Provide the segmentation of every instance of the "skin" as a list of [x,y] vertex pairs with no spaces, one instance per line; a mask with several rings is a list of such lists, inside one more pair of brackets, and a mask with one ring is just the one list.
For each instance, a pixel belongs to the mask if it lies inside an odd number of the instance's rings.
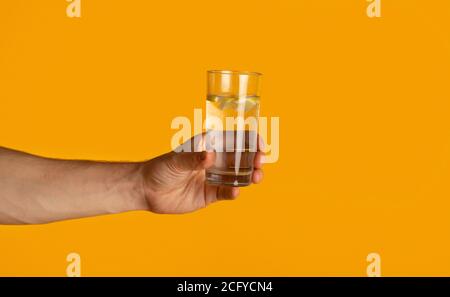
[[[105,162],[49,159],[0,147],[0,224],[40,224],[70,219],[140,210],[164,214],[181,214],[195,211],[217,201],[235,199],[239,194],[239,187],[217,186],[205,184],[205,169],[213,165],[215,156],[214,152],[170,152],[145,162]],[[263,176],[262,165],[263,157],[262,152],[258,151],[254,160],[255,169],[252,176],[252,182],[256,184],[261,182]]]

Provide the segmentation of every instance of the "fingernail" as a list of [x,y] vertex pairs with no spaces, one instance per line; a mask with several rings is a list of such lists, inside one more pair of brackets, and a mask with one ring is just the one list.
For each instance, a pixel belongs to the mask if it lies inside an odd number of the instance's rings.
[[232,190],[232,197],[235,198],[239,195],[239,189],[238,187],[234,187]]

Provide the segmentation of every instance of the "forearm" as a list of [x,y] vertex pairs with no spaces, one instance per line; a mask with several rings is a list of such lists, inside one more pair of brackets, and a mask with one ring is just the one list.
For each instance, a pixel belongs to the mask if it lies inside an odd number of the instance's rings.
[[147,207],[143,194],[140,170],[140,163],[116,163],[49,159],[0,148],[0,224],[36,224],[68,219],[146,209]]

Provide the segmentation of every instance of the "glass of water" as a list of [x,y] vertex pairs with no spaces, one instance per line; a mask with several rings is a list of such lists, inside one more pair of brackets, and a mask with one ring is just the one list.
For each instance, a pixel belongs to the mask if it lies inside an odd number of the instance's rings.
[[235,186],[246,186],[251,184],[254,162],[257,149],[257,141],[258,121],[260,106],[259,87],[261,74],[256,72],[221,70],[212,70],[207,72],[208,82],[208,89],[206,103],[206,150],[216,152],[215,164],[206,170],[206,180],[208,184]]

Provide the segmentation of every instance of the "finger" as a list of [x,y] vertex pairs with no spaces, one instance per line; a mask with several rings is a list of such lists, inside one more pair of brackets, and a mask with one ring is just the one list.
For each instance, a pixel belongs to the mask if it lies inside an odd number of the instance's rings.
[[183,171],[200,170],[205,169],[210,167],[214,164],[215,154],[211,152],[194,152],[192,153],[188,152],[174,153],[173,156],[174,165],[178,170]]
[[208,205],[212,203],[217,201],[217,190],[218,186],[210,185],[206,184],[205,187],[205,204]]
[[255,169],[252,175],[252,182],[256,184],[257,184],[261,182],[263,178],[263,171],[260,169]]
[[257,152],[254,159],[254,165],[255,169],[261,169],[263,167],[264,161],[264,153],[260,152]]
[[239,194],[239,188],[235,187],[223,186],[205,185],[205,199],[206,205],[208,205],[219,200],[228,200],[235,199]]
[[258,144],[258,151],[265,152],[265,143],[264,139],[259,135],[261,134],[258,134],[258,142],[257,140]]
[[217,200],[231,200],[237,198],[237,197],[239,194],[239,189],[238,187],[222,186],[218,186],[217,189]]

